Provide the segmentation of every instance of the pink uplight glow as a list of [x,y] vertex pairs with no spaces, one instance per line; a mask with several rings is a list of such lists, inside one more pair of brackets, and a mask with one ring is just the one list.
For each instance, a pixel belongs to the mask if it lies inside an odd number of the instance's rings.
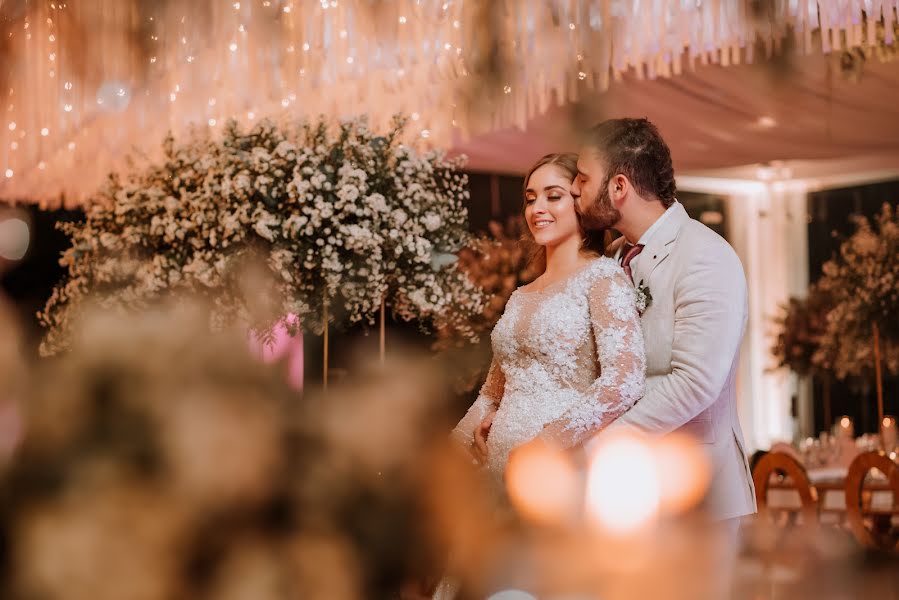
[[303,389],[304,377],[304,365],[303,336],[299,323],[299,319],[296,315],[291,313],[280,320],[273,330],[273,339],[270,344],[263,342],[255,331],[249,331],[249,341],[251,352],[266,364],[271,364],[284,360],[287,364],[287,373],[289,385],[298,391]]

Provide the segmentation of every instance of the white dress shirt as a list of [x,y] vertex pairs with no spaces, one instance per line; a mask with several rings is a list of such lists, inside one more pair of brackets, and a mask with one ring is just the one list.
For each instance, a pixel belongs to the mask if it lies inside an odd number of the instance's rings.
[[[646,246],[654,233],[659,229],[672,213],[672,209],[674,205],[679,204],[676,200],[673,204],[667,208],[665,212],[646,230],[639,240],[638,245],[642,245]],[[629,262],[632,271],[636,271],[637,265],[641,257],[640,253]],[[620,260],[620,251],[619,253],[619,262]]]

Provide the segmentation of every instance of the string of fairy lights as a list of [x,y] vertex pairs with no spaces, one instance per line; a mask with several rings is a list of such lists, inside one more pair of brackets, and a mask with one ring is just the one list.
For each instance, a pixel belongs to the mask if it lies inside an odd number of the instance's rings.
[[[0,3],[0,21],[8,55],[0,60],[0,84],[7,88],[0,118],[0,199],[74,204],[88,198],[111,171],[127,168],[128,155],[154,156],[168,130],[178,135],[197,125],[217,131],[232,117],[249,124],[263,117],[290,118],[323,114],[336,118],[367,114],[376,128],[400,111],[411,116],[410,134],[429,144],[448,147],[459,137],[509,127],[525,128],[528,121],[553,105],[579,100],[587,92],[603,89],[628,69],[649,77],[675,75],[692,64],[718,62],[725,65],[753,59],[754,40],[761,39],[769,49],[792,30],[811,52],[809,31],[820,28],[824,51],[871,40],[875,19],[862,20],[862,10],[875,11],[869,0],[849,7],[839,0],[778,1],[772,4],[783,20],[758,21],[744,2],[683,3],[679,0],[659,0],[651,11],[624,0],[505,0],[487,3],[473,0],[207,0],[188,2],[137,0],[44,1],[8,0]],[[891,33],[898,0],[876,2]]]

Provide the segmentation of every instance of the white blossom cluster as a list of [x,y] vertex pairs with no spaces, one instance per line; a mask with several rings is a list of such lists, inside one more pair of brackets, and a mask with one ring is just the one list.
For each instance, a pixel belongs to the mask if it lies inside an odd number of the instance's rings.
[[215,300],[217,324],[246,316],[246,298],[235,280],[235,267],[250,256],[263,256],[276,282],[280,314],[300,314],[305,330],[321,332],[325,304],[330,318],[339,324],[372,323],[383,300],[402,318],[438,328],[449,325],[461,328],[484,308],[484,294],[455,265],[455,254],[467,241],[467,180],[456,161],[447,160],[440,152],[423,152],[399,142],[404,123],[400,118],[386,135],[375,135],[363,117],[331,128],[323,121],[288,127],[264,120],[245,132],[229,121],[220,139],[195,133],[184,145],[169,137],[164,143],[165,160],[120,178],[114,174],[90,205],[84,223],[63,225],[73,242],[62,261],[70,276],[56,288],[40,318],[48,331],[41,351],[50,354],[66,346],[69,325],[87,296],[98,296],[104,304],[140,309],[173,289],[198,292]]
[[884,371],[899,375],[899,263],[899,210],[885,203],[874,221],[874,227],[866,218],[856,218],[856,232],[841,244],[839,254],[823,265],[823,277],[815,284],[831,303],[819,348],[812,357],[812,362],[825,369],[830,370],[839,378],[870,375],[874,369],[873,327],[877,325]]
[[[477,338],[471,326],[471,319],[483,311],[486,299],[483,293],[456,265],[456,252],[469,242],[467,231],[467,213],[463,201],[468,198],[467,177],[456,170],[457,164],[446,162],[439,153],[419,154],[407,146],[399,146],[394,150],[395,168],[390,170],[391,186],[396,192],[386,223],[386,245],[388,267],[396,276],[392,305],[399,315],[407,319],[416,319],[423,315],[429,320],[461,329],[470,339]],[[460,298],[469,300],[462,305]]]

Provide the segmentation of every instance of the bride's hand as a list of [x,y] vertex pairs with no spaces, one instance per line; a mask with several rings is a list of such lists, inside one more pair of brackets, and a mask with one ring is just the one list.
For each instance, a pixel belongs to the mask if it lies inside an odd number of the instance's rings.
[[490,412],[480,424],[476,428],[474,432],[474,449],[478,459],[482,464],[486,462],[488,454],[487,440],[496,411],[495,410]]

